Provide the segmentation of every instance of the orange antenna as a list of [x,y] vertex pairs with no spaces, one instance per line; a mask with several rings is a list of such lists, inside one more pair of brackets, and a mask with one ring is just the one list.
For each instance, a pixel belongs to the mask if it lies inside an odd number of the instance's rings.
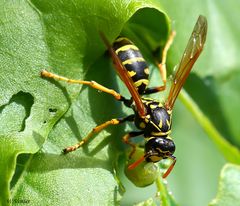
[[133,163],[127,167],[129,168],[127,169],[131,170],[135,168],[142,162],[145,160],[145,156],[144,155],[141,157]]
[[172,163],[167,170],[163,175],[162,177],[165,178],[170,174],[176,162],[176,157],[172,156],[170,158],[174,161]]

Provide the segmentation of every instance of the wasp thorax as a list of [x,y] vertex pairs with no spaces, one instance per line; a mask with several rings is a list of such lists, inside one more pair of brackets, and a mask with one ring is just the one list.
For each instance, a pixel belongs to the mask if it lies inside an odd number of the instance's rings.
[[143,98],[143,102],[147,112],[147,115],[143,118],[139,117],[139,116],[135,110],[136,115],[135,120],[135,125],[140,129],[144,130],[145,137],[150,136],[166,136],[170,133],[171,127],[171,111],[169,111],[159,102],[155,100],[146,98]]
[[145,147],[145,157],[146,161],[151,162],[156,162],[169,157],[172,156],[175,151],[175,145],[173,141],[170,138],[166,137],[152,137],[146,142]]

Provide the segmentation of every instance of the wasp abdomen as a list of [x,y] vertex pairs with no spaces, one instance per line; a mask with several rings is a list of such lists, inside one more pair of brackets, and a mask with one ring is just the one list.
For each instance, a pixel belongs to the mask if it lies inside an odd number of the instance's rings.
[[128,39],[123,37],[118,37],[115,41],[113,45],[113,49],[114,49],[117,55],[127,70],[134,83],[134,85],[137,89],[139,93],[139,94],[143,94],[149,82],[148,77],[149,79],[149,69],[147,64],[145,60],[137,47]]

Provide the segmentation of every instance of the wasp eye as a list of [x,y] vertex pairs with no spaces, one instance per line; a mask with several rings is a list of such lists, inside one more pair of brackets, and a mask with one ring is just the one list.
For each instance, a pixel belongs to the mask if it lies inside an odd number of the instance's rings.
[[167,138],[162,141],[165,143],[162,143],[164,144],[159,146],[161,147],[162,145],[162,149],[164,151],[166,151],[170,153],[171,154],[173,154],[175,151],[175,145],[173,141],[171,139]]

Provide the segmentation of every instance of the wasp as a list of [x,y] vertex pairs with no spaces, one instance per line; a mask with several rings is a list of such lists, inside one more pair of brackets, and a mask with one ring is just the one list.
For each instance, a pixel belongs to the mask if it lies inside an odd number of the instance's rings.
[[173,155],[175,151],[175,146],[174,142],[170,136],[172,125],[172,112],[176,99],[188,76],[194,64],[203,50],[207,34],[207,21],[205,17],[200,15],[195,25],[173,79],[167,99],[163,102],[150,98],[142,97],[145,95],[163,91],[166,87],[166,60],[167,52],[174,38],[175,32],[172,32],[162,52],[162,62],[158,66],[163,83],[163,86],[152,87],[148,87],[149,81],[149,69],[147,64],[137,46],[132,43],[128,38],[122,37],[118,37],[111,45],[105,36],[101,32],[100,35],[112,58],[116,70],[121,79],[125,84],[131,95],[130,100],[124,97],[113,89],[110,89],[94,81],[87,81],[70,79],[44,70],[40,73],[42,77],[52,78],[70,83],[87,85],[91,87],[109,94],[113,96],[117,100],[123,102],[125,106],[132,108],[133,114],[123,118],[115,118],[108,121],[93,128],[91,132],[77,144],[66,148],[62,151],[65,153],[71,152],[81,147],[95,134],[101,131],[111,125],[118,125],[128,121],[133,122],[140,131],[133,131],[128,133],[123,137],[123,141],[132,147],[132,151],[129,156],[130,158],[136,149],[136,145],[131,142],[130,139],[143,134],[145,141],[145,151],[142,157],[127,167],[133,169],[145,160],[147,162],[157,162],[163,159],[170,158],[172,162],[167,170],[163,175],[163,178],[166,178],[172,170],[176,162],[176,157]]

